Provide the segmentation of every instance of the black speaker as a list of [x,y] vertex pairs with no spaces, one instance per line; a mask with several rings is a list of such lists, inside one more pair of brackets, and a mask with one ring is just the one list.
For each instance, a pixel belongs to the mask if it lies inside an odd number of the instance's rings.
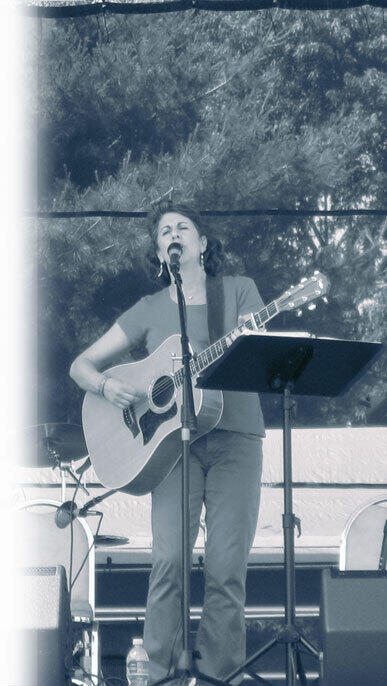
[[62,565],[55,567],[37,567],[18,569],[16,586],[19,597],[20,616],[17,622],[17,643],[20,654],[19,671],[16,682],[17,686],[68,686],[71,682],[72,654],[71,616],[65,569]]
[[322,646],[320,686],[386,686],[387,682],[387,574],[383,571],[340,571],[326,568],[322,575],[322,588],[320,610],[320,623]]

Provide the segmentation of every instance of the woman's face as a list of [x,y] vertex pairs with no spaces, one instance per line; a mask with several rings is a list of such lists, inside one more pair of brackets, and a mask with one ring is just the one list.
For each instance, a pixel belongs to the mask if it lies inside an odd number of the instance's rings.
[[167,212],[160,218],[157,229],[157,255],[160,261],[169,264],[169,256],[167,251],[170,244],[176,242],[180,244],[182,248],[182,252],[180,258],[181,265],[196,264],[200,264],[200,254],[206,250],[207,244],[207,239],[204,235],[200,236],[195,224],[187,217],[176,212]]

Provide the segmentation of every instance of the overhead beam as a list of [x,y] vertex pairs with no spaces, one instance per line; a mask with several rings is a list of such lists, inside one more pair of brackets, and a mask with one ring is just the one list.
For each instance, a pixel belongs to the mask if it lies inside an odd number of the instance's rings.
[[64,18],[108,14],[141,14],[174,12],[190,10],[221,11],[246,11],[271,9],[306,10],[316,11],[321,10],[349,9],[367,5],[381,8],[385,7],[385,0],[176,0],[132,2],[126,0],[113,2],[107,2],[100,0],[93,2],[84,2],[80,0],[33,0],[18,7],[19,11],[29,16],[47,18]]
[[[314,217],[318,216],[322,217],[359,216],[387,216],[387,210],[383,208],[379,209],[353,209],[331,210],[303,209],[260,208],[258,209],[226,210],[204,210],[200,211],[201,216],[222,217],[226,217],[243,216],[247,217],[262,216],[293,216]],[[83,211],[48,211],[26,212],[26,216],[44,219],[64,219],[94,217],[129,218],[144,218],[148,216],[148,211],[136,211],[87,210]]]

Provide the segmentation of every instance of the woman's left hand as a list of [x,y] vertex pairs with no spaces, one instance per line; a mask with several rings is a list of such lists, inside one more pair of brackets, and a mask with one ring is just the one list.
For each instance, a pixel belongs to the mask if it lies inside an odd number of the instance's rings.
[[[238,326],[240,326],[251,320],[252,316],[250,312],[249,314],[243,314],[238,316]],[[245,327],[246,334],[247,333],[264,333],[265,331],[265,326],[263,325],[257,328],[254,326],[250,328]]]
[[238,326],[240,326],[251,319],[251,314],[247,314],[243,315],[242,314],[238,316]]

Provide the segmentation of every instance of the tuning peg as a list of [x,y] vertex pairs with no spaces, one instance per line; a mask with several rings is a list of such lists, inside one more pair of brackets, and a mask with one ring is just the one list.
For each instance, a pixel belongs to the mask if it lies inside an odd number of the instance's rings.
[[314,303],[310,303],[308,306],[308,310],[312,310],[316,309],[316,304]]
[[299,308],[296,312],[296,316],[299,317],[301,317],[303,315],[303,311],[300,309]]

